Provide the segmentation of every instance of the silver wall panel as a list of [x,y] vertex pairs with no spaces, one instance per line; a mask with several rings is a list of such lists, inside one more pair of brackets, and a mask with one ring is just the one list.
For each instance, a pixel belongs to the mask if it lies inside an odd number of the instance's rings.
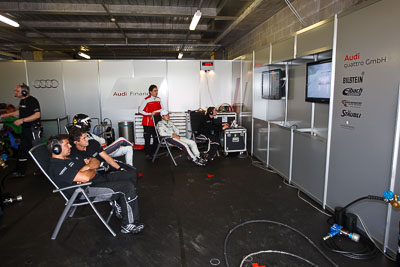
[[14,61],[12,62],[0,62],[0,96],[1,94],[0,102],[2,103],[13,104],[18,109],[19,99],[14,96],[14,90],[17,84],[26,83],[27,85],[27,79],[25,65],[25,61]]
[[272,43],[272,63],[275,63],[288,60],[293,58],[294,56],[294,36],[289,37],[289,38],[276,43]]
[[317,103],[315,104],[314,125],[314,129],[316,134],[326,139],[327,137],[328,129],[329,109],[329,104],[323,104]]
[[65,96],[66,108],[67,114],[71,120],[75,114],[80,113],[88,114],[91,118],[100,118],[100,105],[98,67],[98,61],[62,61]]
[[253,140],[254,145],[253,154],[260,160],[265,164],[267,163],[267,156],[268,134],[268,124],[266,121],[255,118],[254,119],[254,142]]
[[324,183],[326,155],[326,140],[317,136],[313,136],[308,133],[304,133],[294,130],[293,147],[292,181],[297,185],[299,185],[302,189],[304,191],[322,203],[324,190]]
[[282,66],[272,65],[267,66],[259,67],[254,69],[254,75],[253,98],[253,116],[256,118],[267,121],[280,121],[284,120],[285,110],[285,99],[276,100],[266,99],[262,99],[262,72],[274,69],[282,68]]
[[232,94],[231,103],[236,104],[237,102],[238,104],[240,100],[241,80],[241,72],[242,66],[241,59],[237,59],[232,61]]
[[[270,100],[264,99],[262,97],[262,72],[267,70],[270,68],[268,67],[259,67],[254,69],[254,74],[253,95],[253,117],[262,120],[266,121],[267,119],[267,113],[268,101]],[[277,119],[275,120],[281,120],[279,119],[281,118]]]
[[251,152],[251,147],[252,141],[251,143],[252,131],[252,121],[253,99],[253,53],[249,54],[246,54],[242,62],[242,89],[241,98],[242,96],[241,102],[243,105],[241,110],[239,114],[239,121],[241,125],[247,129],[247,149]]
[[[400,37],[397,33],[400,20],[398,13],[400,9],[400,1],[394,0],[383,0],[346,16],[339,18],[338,23],[337,56],[333,110],[332,135],[327,198],[327,204],[331,207],[342,206],[359,197],[371,194],[380,195],[388,188],[390,173],[394,134],[394,129],[398,90],[399,85],[400,61],[399,47]],[[382,243],[385,229],[386,204],[374,202],[364,202],[354,206],[350,210],[358,214],[363,218],[373,237]],[[392,220],[391,225],[391,241],[389,245],[393,250],[397,247],[395,240],[398,229],[398,220]],[[347,88],[363,90],[351,91]],[[358,102],[353,104],[344,101]],[[347,116],[350,112],[355,116]],[[351,96],[348,92],[355,92]],[[347,77],[358,77],[353,79]]]
[[311,107],[311,103],[305,101],[306,70],[305,64],[298,65],[289,65],[289,86],[288,109],[288,121],[292,124],[296,124],[298,128],[309,128],[311,125],[311,113],[312,109]]
[[[42,119],[54,119],[58,117],[63,117],[66,115],[63,84],[62,64],[60,60],[55,62],[27,62],[27,67],[28,77],[31,93],[34,96],[39,100],[41,108],[41,115]],[[47,81],[52,81],[50,85]]]
[[[168,77],[167,75],[168,83],[168,88],[175,88],[169,91],[169,107],[170,111],[174,111],[195,110],[201,107],[200,100],[200,66],[199,61],[189,60],[177,60],[175,61],[168,61]],[[218,89],[214,88],[212,94],[218,94]]]
[[269,165],[278,171],[282,175],[288,180],[289,174],[290,150],[291,131],[290,128],[279,126],[273,123],[270,123],[270,138]]
[[325,24],[323,24],[305,31],[298,34],[297,38],[296,57],[300,57],[321,52],[332,49],[333,41],[333,28],[334,30],[333,20],[329,21],[321,22]]

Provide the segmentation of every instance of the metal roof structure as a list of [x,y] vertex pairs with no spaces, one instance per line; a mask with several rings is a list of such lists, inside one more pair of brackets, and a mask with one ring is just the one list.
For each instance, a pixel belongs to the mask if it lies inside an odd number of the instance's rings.
[[[43,59],[70,59],[79,58],[76,53],[83,51],[90,55],[92,59],[168,59],[177,58],[178,52],[183,52],[184,58],[199,59],[225,59],[225,47],[237,40],[286,6],[285,1],[281,0],[40,0],[4,1],[0,0],[0,14],[19,23],[20,27],[16,28],[0,22],[0,59],[28,59],[27,55],[38,54]],[[203,14],[194,32],[189,30],[189,25],[197,9]]]

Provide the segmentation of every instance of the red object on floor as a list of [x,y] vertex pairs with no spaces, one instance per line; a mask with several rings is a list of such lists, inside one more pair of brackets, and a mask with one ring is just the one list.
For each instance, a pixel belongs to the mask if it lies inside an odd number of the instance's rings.
[[252,263],[252,267],[267,267],[265,265],[261,266],[257,264],[259,263]]
[[136,150],[143,150],[144,149],[144,145],[139,145],[135,144],[134,146],[133,144],[133,149]]
[[215,175],[211,174],[206,175],[209,177],[207,178],[210,178],[215,177],[213,176]]

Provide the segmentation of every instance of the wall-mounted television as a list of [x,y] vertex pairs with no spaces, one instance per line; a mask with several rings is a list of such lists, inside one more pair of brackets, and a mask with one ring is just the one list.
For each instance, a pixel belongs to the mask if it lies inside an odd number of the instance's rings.
[[280,99],[285,96],[285,93],[283,81],[283,71],[280,69],[273,69],[275,70],[271,70],[262,72],[262,98],[267,99],[276,99],[274,100]]
[[324,103],[329,103],[330,98],[331,84],[331,78],[332,64],[331,59],[327,59],[329,60],[325,60],[308,63],[306,67],[306,92],[305,101],[309,102]]

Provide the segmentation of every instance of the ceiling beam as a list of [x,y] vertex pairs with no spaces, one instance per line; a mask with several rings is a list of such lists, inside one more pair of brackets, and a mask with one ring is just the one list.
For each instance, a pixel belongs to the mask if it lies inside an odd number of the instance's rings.
[[[50,14],[73,15],[108,15],[108,14],[101,4],[65,3],[27,2],[8,2],[0,2],[0,12],[14,12],[32,14]],[[191,17],[196,12],[197,8],[193,7],[165,6],[155,6],[133,5],[126,5],[108,4],[107,7],[110,13],[114,16],[180,16]],[[203,18],[212,18],[220,20],[233,20],[237,17],[229,16],[218,16],[218,8],[201,8]]]
[[[117,32],[108,33],[92,32],[79,32],[75,33],[55,32],[46,32],[46,37],[51,38],[71,38],[75,39],[79,38],[84,39],[96,39],[101,38],[106,39],[125,38],[124,34]],[[126,38],[139,39],[186,39],[186,34],[150,33],[126,33]],[[28,38],[42,38],[43,36],[42,34],[35,32],[28,32],[24,34]],[[201,34],[191,34],[189,39],[200,40],[201,38]]]
[[[20,21],[23,23],[29,25],[34,28],[41,29],[41,28],[50,29],[100,29],[118,29],[114,22],[77,22],[79,21],[71,22],[66,22],[44,21]],[[162,23],[132,23],[118,22],[122,29],[129,30],[185,30],[185,31],[189,29],[189,24]],[[204,31],[215,32],[215,30],[209,30],[207,24],[200,24],[196,27],[196,31]]]
[[21,56],[14,54],[3,51],[0,50],[0,56],[2,56],[12,58],[21,59]]
[[265,0],[255,0],[237,19],[231,23],[228,28],[217,37],[214,42],[217,43],[220,41],[229,33],[235,28],[250,14],[259,7],[259,5]]

